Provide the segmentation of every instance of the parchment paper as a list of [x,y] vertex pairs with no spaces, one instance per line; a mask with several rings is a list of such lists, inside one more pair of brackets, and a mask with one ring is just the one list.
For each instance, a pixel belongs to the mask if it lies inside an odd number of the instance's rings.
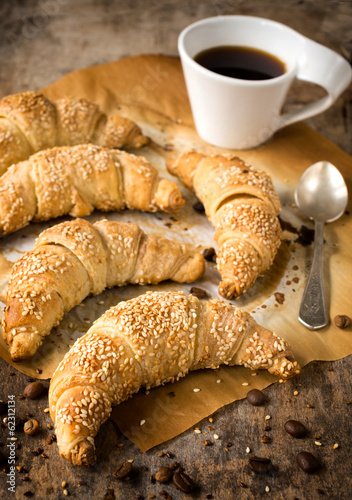
[[[73,72],[45,89],[44,93],[51,99],[69,95],[88,98],[97,102],[106,113],[118,112],[138,122],[146,135],[152,138],[150,146],[134,153],[144,155],[157,167],[164,177],[177,181],[166,172],[165,158],[193,148],[209,153],[220,150],[205,144],[195,132],[180,64],[178,58],[146,55],[122,60]],[[278,379],[260,370],[254,378],[250,370],[239,367],[224,367],[217,371],[199,371],[174,384],[151,390],[147,395],[143,391],[113,410],[113,417],[123,433],[144,451],[179,434],[222,406],[244,397],[249,389],[265,387]],[[303,246],[295,242],[297,235],[286,231],[281,247],[272,268],[235,304],[252,312],[257,321],[289,341],[298,360],[302,366],[313,360],[334,360],[352,354],[352,329],[340,330],[333,323],[318,332],[307,331],[297,320],[298,310],[312,254],[312,245]],[[299,229],[302,223],[313,229],[311,222],[301,216],[293,202],[294,187],[303,171],[315,161],[328,160],[335,164],[343,174],[351,193],[352,159],[330,142],[303,124],[287,127],[264,145],[253,150],[239,152],[240,156],[257,167],[267,170],[272,176],[283,207],[281,218]],[[184,286],[167,282],[154,287],[130,286],[108,290],[96,297],[90,297],[65,316],[59,327],[52,332],[32,360],[14,365],[20,371],[38,378],[49,378],[67,350],[108,307],[152,289],[189,291],[192,286],[199,286],[215,297],[219,297],[217,291],[219,276],[213,264],[207,263],[206,275],[197,283]],[[348,212],[336,222],[325,228],[324,269],[328,305],[331,318],[338,314],[351,314],[352,259],[350,250],[352,241],[352,227],[349,202]],[[186,188],[178,183],[187,202],[186,207],[176,216],[130,212],[107,214],[95,213],[87,219],[93,222],[101,218],[135,222],[141,225],[145,230],[194,245],[200,249],[215,245],[213,239],[214,231],[206,217],[195,212],[191,205],[197,200]],[[10,266],[9,261],[14,261],[24,252],[33,247],[35,237],[44,229],[66,218],[42,224],[34,224],[2,240],[2,252],[0,260],[0,296],[4,297]],[[0,355],[12,365],[5,343],[1,340]],[[283,303],[278,302],[276,292],[282,293]],[[201,391],[193,392],[196,387]]]

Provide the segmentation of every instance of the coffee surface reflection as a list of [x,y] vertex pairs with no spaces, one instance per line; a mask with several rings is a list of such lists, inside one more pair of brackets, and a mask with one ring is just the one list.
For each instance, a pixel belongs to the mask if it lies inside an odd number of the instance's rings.
[[197,63],[209,70],[224,76],[245,80],[268,80],[283,75],[286,71],[286,66],[279,58],[267,52],[254,48],[242,46],[218,46],[200,52],[193,58]]

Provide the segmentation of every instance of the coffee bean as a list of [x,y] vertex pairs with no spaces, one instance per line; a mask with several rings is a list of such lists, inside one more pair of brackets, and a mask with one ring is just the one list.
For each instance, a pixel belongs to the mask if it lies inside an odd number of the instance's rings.
[[216,257],[216,253],[214,248],[212,247],[211,247],[203,250],[203,255],[205,259],[205,260],[210,261],[210,262],[215,261]]
[[3,401],[0,401],[0,415],[2,415],[6,413],[7,413],[8,409],[8,404]]
[[199,299],[204,299],[209,297],[209,294],[204,290],[200,288],[196,287],[192,287],[190,290],[190,294],[191,294],[198,298]]
[[127,477],[130,473],[132,469],[132,464],[129,462],[124,462],[119,465],[116,468],[113,473],[113,477],[116,479],[121,480]]
[[306,427],[302,423],[295,420],[288,420],[284,425],[285,430],[292,436],[296,438],[302,438],[306,436],[307,432],[307,431]]
[[200,213],[204,213],[205,211],[204,205],[198,200],[198,201],[193,204],[193,208],[196,212]]
[[194,488],[194,484],[192,480],[188,475],[183,472],[176,472],[173,477],[173,483],[174,487],[184,493],[188,493],[192,491]]
[[271,461],[270,459],[261,457],[253,456],[249,461],[249,466],[252,471],[256,473],[263,473],[263,474],[269,471],[271,467]]
[[336,315],[334,319],[335,325],[339,328],[343,329],[351,325],[351,319],[349,316],[345,315]]
[[299,453],[296,456],[296,461],[299,466],[304,472],[309,473],[314,473],[321,469],[321,464],[319,460],[312,454],[304,451]]
[[29,419],[24,425],[23,431],[24,429],[25,434],[32,436],[37,434],[40,430],[40,426],[39,422],[35,419]]
[[261,406],[265,404],[266,400],[266,398],[263,392],[257,389],[251,389],[247,394],[247,399],[250,404],[254,406]]
[[166,483],[170,481],[173,475],[173,471],[168,467],[164,466],[166,467],[162,467],[156,472],[155,476],[155,480],[161,483]]
[[15,429],[19,430],[23,428],[24,423],[22,419],[19,417],[15,417],[13,420],[11,416],[10,418],[10,421],[6,420],[4,423],[7,428],[10,424],[10,428],[15,427]]
[[44,391],[44,387],[42,383],[38,382],[33,382],[29,384],[28,384],[24,390],[23,394],[29,399],[36,399],[40,397],[42,395]]

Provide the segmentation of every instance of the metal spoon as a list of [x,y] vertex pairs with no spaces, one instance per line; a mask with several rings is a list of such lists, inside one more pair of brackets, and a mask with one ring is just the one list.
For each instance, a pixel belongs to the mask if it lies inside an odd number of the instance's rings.
[[299,321],[308,328],[314,330],[326,326],[328,319],[325,296],[323,274],[323,239],[324,223],[332,222],[339,218],[345,210],[348,198],[348,192],[344,179],[336,167],[327,161],[320,161],[309,167],[302,175],[298,182],[295,192],[295,200],[297,205],[304,214],[315,221],[315,230],[313,260],[303,295],[299,313]]

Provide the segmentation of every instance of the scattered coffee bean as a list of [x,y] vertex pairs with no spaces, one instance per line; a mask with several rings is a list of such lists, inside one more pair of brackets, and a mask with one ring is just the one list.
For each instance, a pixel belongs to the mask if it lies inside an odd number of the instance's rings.
[[335,325],[339,328],[343,329],[351,325],[351,319],[349,316],[345,315],[336,315],[334,319]]
[[8,404],[3,401],[0,401],[0,415],[2,415],[8,412]]
[[40,397],[42,395],[44,391],[44,387],[42,383],[40,382],[33,382],[29,384],[28,384],[24,390],[24,395],[29,399],[36,399]]
[[22,419],[19,417],[15,417],[14,420],[11,418],[9,423],[7,417],[2,421],[7,428],[10,422],[10,427],[12,427],[14,424],[15,429],[19,430],[23,428],[24,423]]
[[35,419],[32,418],[25,422],[24,427],[23,429],[26,434],[32,436],[37,434],[40,430],[40,426],[39,422]]
[[46,444],[51,445],[55,440],[56,442],[56,436],[57,435],[53,434],[52,435],[51,434],[47,440],[46,439]]
[[205,259],[205,260],[210,261],[210,262],[215,261],[216,257],[216,253],[214,248],[212,247],[211,247],[203,250],[203,255]]
[[127,477],[130,473],[132,469],[132,464],[129,462],[124,462],[122,463],[116,467],[113,473],[113,477],[116,479],[121,480]]
[[191,294],[198,298],[199,299],[204,299],[209,297],[209,294],[204,290],[200,288],[196,287],[192,287],[190,290],[190,294]]
[[156,472],[155,476],[155,480],[161,483],[166,483],[170,481],[173,475],[173,472],[170,467],[162,467]]
[[314,473],[321,469],[321,464],[319,460],[312,454],[304,451],[299,453],[296,456],[296,461],[299,466],[304,472],[309,473]]
[[192,480],[186,473],[182,472],[175,472],[174,476],[173,477],[173,483],[174,487],[184,493],[188,493],[192,491],[194,488],[194,484]]
[[253,456],[249,461],[249,466],[252,471],[256,473],[267,473],[270,469],[272,464],[270,459],[261,457]]
[[41,452],[42,454],[44,450],[42,448],[38,447],[38,448],[32,451],[32,455],[37,456],[41,454]]
[[254,406],[261,406],[265,404],[266,400],[266,398],[263,392],[257,389],[251,389],[247,394],[247,399],[250,404]]
[[205,211],[204,205],[198,200],[198,201],[193,204],[193,208],[196,212],[200,213],[204,213]]
[[295,420],[288,420],[284,425],[285,430],[292,436],[296,438],[302,438],[306,436],[307,432],[307,431],[306,427],[302,423]]
[[261,442],[265,444],[268,444],[272,442],[272,438],[270,436],[266,435],[265,435],[261,438]]

